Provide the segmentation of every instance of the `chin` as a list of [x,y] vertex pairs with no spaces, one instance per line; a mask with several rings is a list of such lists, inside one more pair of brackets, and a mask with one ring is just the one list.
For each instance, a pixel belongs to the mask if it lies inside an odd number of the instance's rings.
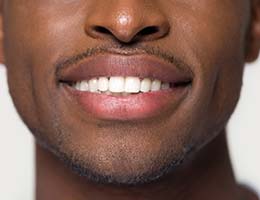
[[[107,166],[100,165],[100,163],[89,163],[67,156],[63,154],[60,158],[72,172],[81,177],[85,177],[86,181],[97,184],[116,186],[139,186],[157,182],[166,177],[174,171],[183,161],[185,156],[182,156],[174,158],[167,163],[161,163],[157,161],[146,163],[136,163],[130,164],[125,168],[121,167],[124,166],[126,161],[117,160],[118,164],[122,163],[122,166],[120,167],[107,170]],[[94,166],[99,164],[99,169],[95,169],[90,166]]]
[[[122,186],[135,186],[144,185],[157,182],[167,177],[174,172],[192,150],[192,145],[186,146],[183,144],[169,144],[162,146],[156,146],[152,147],[148,145],[134,143],[129,141],[122,146],[109,143],[102,145],[98,143],[95,144],[96,148],[94,149],[85,149],[79,146],[76,148],[72,141],[68,141],[61,146],[59,146],[43,140],[43,138],[36,138],[39,144],[48,151],[52,152],[61,163],[68,168],[75,174],[84,178],[88,182],[96,184]],[[78,143],[75,140],[74,143]]]

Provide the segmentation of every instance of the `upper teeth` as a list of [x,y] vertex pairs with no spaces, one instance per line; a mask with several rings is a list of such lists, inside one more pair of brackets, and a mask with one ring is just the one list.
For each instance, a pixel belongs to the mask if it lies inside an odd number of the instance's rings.
[[115,76],[111,77],[107,77],[93,78],[87,81],[86,80],[82,81],[79,81],[72,86],[77,90],[82,91],[97,92],[101,92],[122,93],[137,93],[142,92],[157,91],[161,89],[169,89],[171,84],[167,83],[163,83],[159,80],[155,79],[156,80],[152,80],[148,78],[141,79],[138,77],[134,77],[130,76],[126,77],[118,76]]

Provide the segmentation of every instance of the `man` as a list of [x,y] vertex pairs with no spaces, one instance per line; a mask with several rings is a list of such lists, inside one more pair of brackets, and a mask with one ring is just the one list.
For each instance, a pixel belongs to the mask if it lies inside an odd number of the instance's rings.
[[36,200],[107,199],[141,199],[178,199],[245,200],[258,199],[249,190],[241,187],[234,180],[225,139],[225,126],[237,103],[241,87],[244,63],[253,61],[257,58],[260,46],[260,0],[220,0],[216,1],[142,0],[52,0],[2,0],[3,37],[4,63],[7,68],[8,81],[12,98],[19,114],[36,138],[37,172]]

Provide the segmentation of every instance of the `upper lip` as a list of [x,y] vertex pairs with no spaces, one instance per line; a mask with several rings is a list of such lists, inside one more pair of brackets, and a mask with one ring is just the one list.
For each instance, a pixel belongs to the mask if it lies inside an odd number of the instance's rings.
[[60,82],[76,82],[84,80],[88,80],[92,78],[102,77],[121,76],[133,76],[137,77],[144,78],[158,79],[164,82],[174,83],[185,82],[192,82],[192,74],[190,70],[182,66],[181,67],[169,62],[167,62],[163,59],[158,58],[155,56],[143,54],[132,55],[128,55],[113,53],[106,53],[104,54],[98,54],[94,56],[87,57],[75,65],[69,65],[63,68],[59,69],[57,75]]

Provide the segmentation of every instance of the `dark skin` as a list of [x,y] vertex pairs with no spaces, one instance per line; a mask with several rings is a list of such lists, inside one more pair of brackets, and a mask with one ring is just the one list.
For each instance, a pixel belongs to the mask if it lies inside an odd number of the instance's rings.
[[[37,200],[106,199],[141,199],[193,199],[251,200],[257,198],[247,190],[241,188],[235,181],[232,171],[225,139],[225,126],[237,103],[240,93],[243,71],[245,63],[254,61],[258,56],[260,45],[260,0],[203,0],[199,1],[167,0],[88,0],[2,0],[3,38],[3,58],[7,68],[10,93],[19,114],[36,138],[37,166]],[[62,94],[62,88],[56,75],[57,61],[69,58],[86,50],[105,45],[121,46],[128,49],[158,47],[163,51],[175,56],[186,62],[194,76],[188,96],[181,102],[177,109],[170,110],[155,118],[139,121],[103,121],[81,111]],[[100,177],[110,177],[110,182],[105,179],[98,180],[86,174],[83,168],[90,173],[94,172]],[[164,173],[160,173],[160,169],[171,163],[177,163]],[[75,174],[65,165],[64,160],[70,166],[77,166],[79,170]],[[151,182],[151,173],[158,178]],[[79,171],[83,177],[78,176]]]

